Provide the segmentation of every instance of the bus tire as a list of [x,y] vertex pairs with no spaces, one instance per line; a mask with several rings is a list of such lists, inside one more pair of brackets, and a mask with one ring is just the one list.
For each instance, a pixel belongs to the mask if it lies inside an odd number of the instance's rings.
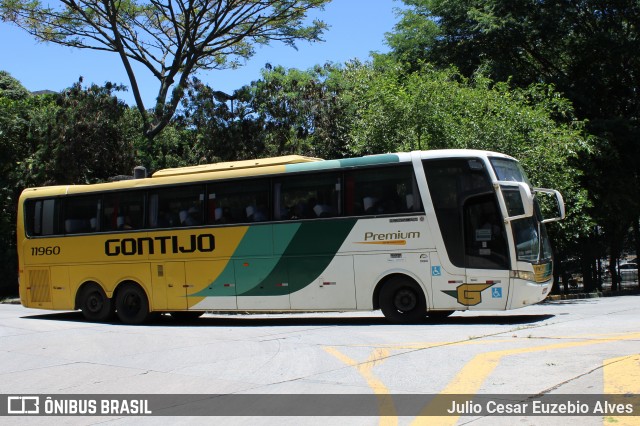
[[181,322],[186,322],[193,321],[201,317],[204,313],[204,311],[175,311],[170,313],[171,317],[175,320]]
[[97,283],[88,283],[82,289],[79,298],[79,306],[85,319],[94,322],[102,322],[110,320],[113,316],[114,311],[113,307],[112,300],[108,298],[102,288]]
[[146,322],[150,316],[148,299],[143,289],[136,284],[130,283],[125,283],[117,290],[116,297],[116,312],[119,319],[125,324],[136,325]]
[[384,283],[379,295],[379,305],[385,317],[390,321],[394,323],[415,323],[424,320],[427,311],[425,297],[423,291],[415,281],[405,277],[396,276],[391,278]]

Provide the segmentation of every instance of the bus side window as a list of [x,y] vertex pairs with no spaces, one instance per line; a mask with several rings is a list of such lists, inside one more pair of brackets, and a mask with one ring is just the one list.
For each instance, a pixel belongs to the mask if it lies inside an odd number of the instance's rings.
[[28,200],[25,204],[25,208],[26,232],[28,236],[41,236],[54,235],[59,233],[59,221],[58,208],[59,204],[56,199],[45,199],[43,200]]
[[153,192],[149,195],[149,227],[154,228],[181,227],[201,225],[204,221],[204,196],[205,194],[203,185],[186,186],[163,188],[157,191]]
[[103,201],[102,219],[100,225],[100,230],[105,231],[142,229],[144,222],[144,195],[140,192],[120,192],[106,194]]
[[401,166],[378,167],[352,171],[346,175],[347,188],[346,195],[347,215],[373,215],[406,213],[422,211],[416,181],[413,175],[412,166]]
[[222,183],[213,183],[208,185],[207,195],[208,205],[208,212],[207,224],[227,224],[261,222],[269,220],[269,179],[262,179],[260,180],[241,180]]
[[274,184],[275,193],[274,214],[277,219],[286,220],[328,218],[342,215],[341,176],[336,173],[321,173],[318,174],[285,176]]
[[97,219],[99,216],[101,201],[98,196],[75,196],[64,199],[63,217],[64,231],[67,234],[72,234],[96,232],[98,224]]

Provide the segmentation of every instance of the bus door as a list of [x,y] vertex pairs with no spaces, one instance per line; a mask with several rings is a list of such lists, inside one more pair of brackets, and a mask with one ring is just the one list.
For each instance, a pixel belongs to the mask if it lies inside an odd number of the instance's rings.
[[[435,253],[431,254],[431,272],[434,302],[433,306],[437,309],[460,309],[462,305],[468,309],[492,309],[501,310],[506,307],[509,285],[509,260],[507,239],[503,217],[499,208],[494,188],[484,163],[477,159],[469,158],[448,158],[423,161],[425,174],[439,229],[444,245]],[[449,259],[447,267],[438,265],[445,256]]]
[[152,263],[152,274],[154,282],[153,289],[154,306],[161,307],[165,307],[169,310],[185,310],[188,308],[186,295],[188,291],[185,274],[185,262],[179,261],[175,262]]
[[507,301],[510,281],[508,241],[504,222],[494,193],[487,193],[473,196],[466,199],[463,207],[465,259],[466,273],[465,288],[460,302],[472,309],[505,310]]

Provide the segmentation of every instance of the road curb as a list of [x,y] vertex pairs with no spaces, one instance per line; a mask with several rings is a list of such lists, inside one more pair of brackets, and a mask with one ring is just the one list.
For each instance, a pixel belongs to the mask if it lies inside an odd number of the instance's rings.
[[640,294],[640,289],[625,289],[627,290],[611,291],[606,291],[587,293],[563,294],[553,294],[548,296],[546,300],[551,301],[571,300],[582,299],[586,299],[606,297],[622,296],[631,295],[636,295]]

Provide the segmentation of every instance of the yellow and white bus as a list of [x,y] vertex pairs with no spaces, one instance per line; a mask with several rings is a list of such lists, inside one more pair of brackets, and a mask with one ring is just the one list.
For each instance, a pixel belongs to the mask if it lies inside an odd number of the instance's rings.
[[[290,156],[161,170],[151,177],[98,184],[26,188],[20,198],[17,230],[21,303],[27,307],[58,310],[80,309],[89,321],[107,321],[115,314],[126,324],[142,324],[152,313],[170,313],[177,318],[195,318],[207,311],[244,311],[249,312],[381,310],[392,322],[414,322],[426,317],[444,317],[458,310],[507,310],[537,303],[546,297],[552,285],[552,254],[544,223],[564,218],[564,203],[558,191],[532,188],[517,160],[494,152],[467,150],[440,150],[377,155],[328,161],[302,156]],[[536,196],[537,192],[549,193],[559,209],[557,217],[542,219]]]

